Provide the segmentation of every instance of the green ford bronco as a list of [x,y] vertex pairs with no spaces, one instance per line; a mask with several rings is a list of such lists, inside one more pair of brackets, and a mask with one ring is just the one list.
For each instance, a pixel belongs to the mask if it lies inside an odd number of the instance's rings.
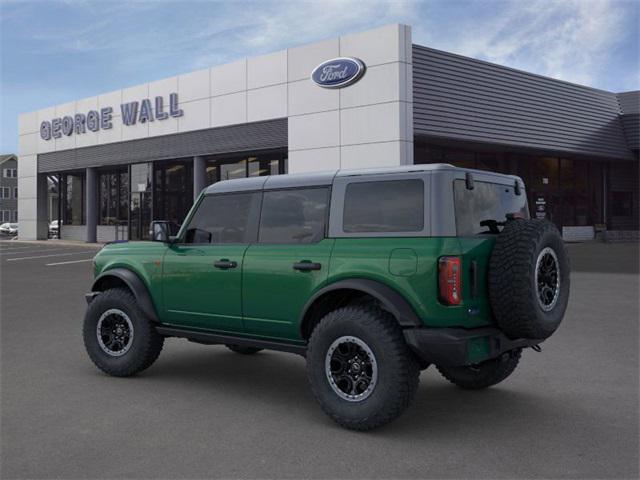
[[113,376],[130,376],[147,368],[157,359],[166,337],[179,337],[203,344],[222,344],[241,354],[254,354],[265,348],[305,355],[311,390],[324,411],[344,428],[369,430],[395,419],[406,409],[417,391],[420,370],[433,364],[446,379],[465,389],[480,389],[502,382],[515,370],[524,348],[539,350],[539,344],[556,330],[566,310],[569,294],[569,266],[564,244],[555,226],[546,220],[530,219],[523,182],[518,177],[439,165],[417,165],[399,168],[258,177],[219,182],[203,190],[180,228],[163,221],[152,222],[150,233],[154,241],[109,243],[95,256],[95,274],[84,322],[84,340],[89,357],[102,370]]

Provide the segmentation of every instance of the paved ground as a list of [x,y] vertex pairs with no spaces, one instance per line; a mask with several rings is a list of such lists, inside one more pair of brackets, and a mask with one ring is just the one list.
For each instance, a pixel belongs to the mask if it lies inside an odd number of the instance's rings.
[[526,350],[519,370],[500,386],[481,392],[465,392],[444,382],[433,368],[423,372],[415,404],[395,423],[366,435],[339,429],[320,411],[307,388],[303,359],[292,355],[264,352],[252,357],[239,356],[221,347],[206,347],[174,339],[167,341],[159,361],[145,373],[132,379],[114,379],[97,372],[84,353],[81,336],[81,321],[85,307],[82,295],[89,285],[92,250],[82,246],[40,245],[0,242],[1,296],[1,478],[193,478],[216,477],[285,478],[638,478],[638,304],[637,245],[571,245],[574,269],[570,310],[560,330],[544,346],[541,354]]

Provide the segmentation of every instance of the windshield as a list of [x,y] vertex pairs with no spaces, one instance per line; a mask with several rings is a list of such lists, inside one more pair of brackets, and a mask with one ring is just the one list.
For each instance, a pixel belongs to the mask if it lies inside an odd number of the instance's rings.
[[520,195],[516,195],[514,186],[476,181],[472,190],[466,188],[465,180],[454,180],[454,194],[457,232],[458,236],[467,236],[491,232],[490,226],[486,224],[480,225],[484,221],[504,222],[508,213],[523,218],[529,218],[526,196],[523,191]]

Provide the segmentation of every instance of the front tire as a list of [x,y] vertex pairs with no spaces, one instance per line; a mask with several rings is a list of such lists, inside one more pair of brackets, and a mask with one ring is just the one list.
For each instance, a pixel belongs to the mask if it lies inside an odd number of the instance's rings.
[[500,356],[500,357],[486,361],[476,365],[453,367],[436,366],[441,375],[450,382],[464,389],[475,390],[483,389],[497,384],[501,382],[511,375],[517,366],[521,356],[521,349],[515,349]]
[[358,305],[341,308],[326,315],[312,333],[307,350],[307,372],[312,391],[324,412],[340,425],[352,430],[370,430],[394,420],[409,406],[417,390],[419,379],[419,365],[404,341],[401,329],[390,314],[372,306]]
[[130,291],[120,288],[105,290],[93,300],[88,307],[84,320],[83,333],[85,348],[90,358],[97,367],[109,375],[120,377],[131,376],[151,366],[158,357],[163,347],[164,337],[158,334],[152,322],[142,311],[138,306],[135,298]]

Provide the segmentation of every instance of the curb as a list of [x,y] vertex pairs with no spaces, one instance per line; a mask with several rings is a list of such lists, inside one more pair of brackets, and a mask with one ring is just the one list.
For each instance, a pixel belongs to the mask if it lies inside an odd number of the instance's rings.
[[96,248],[101,248],[106,244],[102,243],[90,243],[66,240],[58,240],[54,239],[44,240],[24,240],[12,239],[0,243],[1,244],[6,243],[31,245],[66,246],[83,247],[95,249]]

